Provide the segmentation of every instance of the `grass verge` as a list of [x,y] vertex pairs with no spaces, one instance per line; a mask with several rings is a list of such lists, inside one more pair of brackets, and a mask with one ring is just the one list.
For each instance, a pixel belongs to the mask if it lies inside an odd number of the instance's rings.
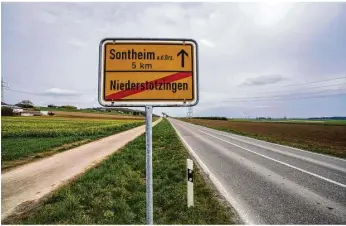
[[[4,222],[14,224],[145,224],[146,193],[145,178],[145,134],[130,143],[96,167],[91,169],[74,181],[61,188],[36,209],[19,217],[8,218]],[[235,217],[231,209],[222,202],[214,193],[213,189],[204,180],[198,169],[194,172],[195,206],[187,209],[186,192],[186,160],[188,154],[168,121],[165,120],[153,128],[153,172],[154,206],[154,224],[235,224]]]

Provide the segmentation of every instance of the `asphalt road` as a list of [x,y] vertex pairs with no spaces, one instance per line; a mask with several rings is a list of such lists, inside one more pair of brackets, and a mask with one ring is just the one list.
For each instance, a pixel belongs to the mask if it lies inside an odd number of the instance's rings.
[[301,150],[215,130],[172,119],[169,119],[188,148],[194,155],[216,186],[239,214],[245,223],[254,224],[346,224],[346,164],[345,160]]

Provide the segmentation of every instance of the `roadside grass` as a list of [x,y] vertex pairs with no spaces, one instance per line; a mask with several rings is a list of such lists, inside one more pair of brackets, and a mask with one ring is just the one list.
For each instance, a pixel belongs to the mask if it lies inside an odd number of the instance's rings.
[[119,121],[113,120],[98,120],[76,119],[72,120],[63,118],[39,117],[32,118],[18,117],[2,117],[1,152],[1,169],[9,169],[16,166],[21,165],[36,159],[46,157],[68,149],[76,147],[86,143],[92,141],[124,131],[144,124],[144,121],[124,120]]
[[276,123],[272,122],[270,123],[243,121],[225,121],[207,120],[183,119],[183,121],[207,127],[218,130],[232,133],[257,139],[280,144],[306,150],[319,153],[326,154],[342,158],[346,158],[346,127],[338,124],[336,125],[326,124],[316,125],[318,124],[292,123]]
[[[6,219],[5,223],[18,224],[145,224],[146,197],[145,174],[145,135],[142,135],[111,156],[99,165],[89,170],[79,178],[67,185],[62,187],[37,208],[23,215]],[[153,156],[154,224],[231,224],[238,223],[231,209],[220,200],[211,187],[203,180],[203,176],[196,167],[194,177],[195,206],[187,209],[186,178],[186,160],[189,156],[167,119],[163,121],[153,128]]]

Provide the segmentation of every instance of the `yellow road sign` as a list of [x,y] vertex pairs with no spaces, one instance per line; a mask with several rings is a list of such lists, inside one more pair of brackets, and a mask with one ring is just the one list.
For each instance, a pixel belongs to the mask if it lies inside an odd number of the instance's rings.
[[143,106],[147,105],[156,106],[191,106],[196,105],[198,101],[197,58],[197,43],[192,40],[150,39],[105,39],[100,42],[99,89],[99,103],[104,106]]

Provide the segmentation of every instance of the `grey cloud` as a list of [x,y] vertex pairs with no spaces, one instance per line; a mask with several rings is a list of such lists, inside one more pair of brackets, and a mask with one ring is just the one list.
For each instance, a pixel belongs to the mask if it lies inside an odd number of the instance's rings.
[[60,89],[58,88],[52,88],[48,90],[47,90],[41,94],[43,94],[48,96],[63,97],[76,97],[82,95],[76,92],[76,91]]
[[50,24],[56,22],[58,19],[56,14],[52,12],[47,11],[43,11],[40,15],[40,19],[45,23]]
[[75,47],[82,48],[88,45],[87,44],[87,43],[84,42],[76,39],[74,38],[70,40],[67,42],[71,45]]
[[278,74],[273,74],[271,75],[263,75],[253,78],[248,78],[240,85],[251,86],[257,86],[271,84],[277,83],[284,80],[284,78],[282,75]]
[[173,20],[168,18],[168,19],[165,20],[165,23],[168,25],[176,25],[176,22]]
[[200,42],[204,45],[211,48],[215,47],[215,44],[211,42],[204,39],[201,39]]

